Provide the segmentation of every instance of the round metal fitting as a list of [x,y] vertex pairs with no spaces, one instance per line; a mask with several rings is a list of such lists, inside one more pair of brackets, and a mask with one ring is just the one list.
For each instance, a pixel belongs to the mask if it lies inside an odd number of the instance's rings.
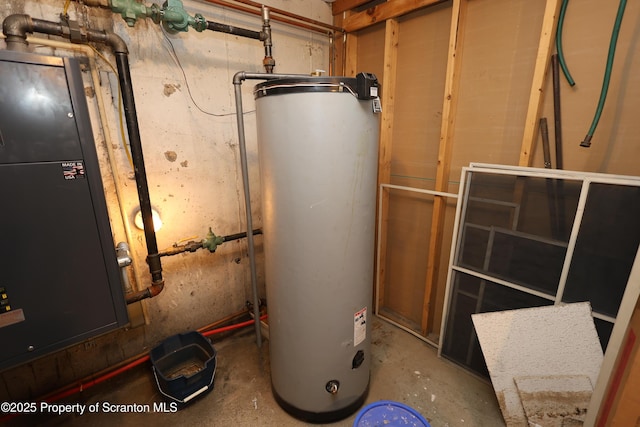
[[326,391],[330,393],[331,394],[337,394],[340,384],[338,380],[331,380],[329,381],[328,381],[325,387]]

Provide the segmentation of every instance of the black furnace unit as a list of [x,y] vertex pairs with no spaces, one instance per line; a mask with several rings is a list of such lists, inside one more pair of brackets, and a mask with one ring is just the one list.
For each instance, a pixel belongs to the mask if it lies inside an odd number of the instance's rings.
[[125,325],[128,321],[125,303],[85,95],[79,59],[52,57],[12,51],[0,51],[0,343],[0,370],[17,365]]

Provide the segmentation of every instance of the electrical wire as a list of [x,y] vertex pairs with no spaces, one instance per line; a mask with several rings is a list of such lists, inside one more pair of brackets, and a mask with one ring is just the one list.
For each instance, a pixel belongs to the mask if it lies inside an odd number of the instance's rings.
[[64,5],[62,14],[65,16],[67,15],[69,6],[70,6],[71,0],[66,0]]
[[[235,116],[237,112],[223,113],[215,113],[208,111],[204,109],[198,104],[193,96],[191,88],[185,71],[178,56],[174,46],[169,37],[167,33],[161,25],[160,27],[161,31],[166,42],[168,43],[168,48],[165,44],[165,47],[169,53],[171,57],[179,68],[183,77],[188,94],[192,102],[197,109],[204,114],[216,117],[220,117]],[[244,112],[245,115],[255,112],[255,110],[252,110]]]
[[628,0],[620,0],[620,1],[611,37],[603,81],[600,97],[597,106],[594,118],[585,138],[580,144],[580,146],[588,148],[591,144],[591,140],[594,134],[603,110],[607,95],[612,71],[618,37],[627,1]]

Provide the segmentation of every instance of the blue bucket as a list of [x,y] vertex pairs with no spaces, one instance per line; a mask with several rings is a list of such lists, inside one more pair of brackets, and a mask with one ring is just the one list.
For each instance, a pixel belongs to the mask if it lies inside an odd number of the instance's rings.
[[421,427],[430,427],[430,425],[420,413],[408,406],[398,402],[383,400],[366,405],[358,414],[354,422],[353,427],[398,427],[402,426]]

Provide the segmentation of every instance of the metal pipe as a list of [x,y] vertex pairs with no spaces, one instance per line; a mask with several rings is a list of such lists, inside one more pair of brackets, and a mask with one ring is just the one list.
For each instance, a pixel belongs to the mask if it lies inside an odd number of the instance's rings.
[[263,6],[262,11],[263,24],[261,32],[254,31],[209,21],[207,21],[207,29],[213,31],[221,32],[225,33],[263,41],[265,52],[265,56],[263,60],[263,65],[267,73],[272,73],[275,66],[275,61],[272,55],[272,43],[269,8]]
[[161,293],[164,287],[164,282],[156,284],[152,284],[144,289],[131,294],[126,295],[125,299],[127,305],[146,299],[155,297]]
[[245,132],[244,127],[241,86],[243,81],[248,79],[265,80],[269,80],[281,78],[291,78],[310,77],[303,75],[297,75],[265,73],[249,73],[242,71],[235,73],[233,78],[239,145],[245,204],[248,250],[250,263],[251,281],[253,297],[253,306],[257,346],[261,348],[262,342],[259,306],[259,302],[255,256],[255,251],[253,234],[249,232],[253,229],[251,207],[250,187],[249,182]]
[[[556,163],[556,169],[563,169],[563,141],[562,134],[560,76],[560,59],[558,55],[554,54],[551,59],[553,88],[554,124],[555,149]],[[557,199],[553,202],[557,204],[556,210],[557,214],[556,226],[558,239],[564,239],[567,234],[566,225],[565,203],[564,194],[564,184],[563,180],[556,180],[554,193]]]
[[553,54],[551,58],[553,85],[553,95],[554,117],[554,128],[555,144],[556,166],[557,169],[563,169],[562,140],[561,104],[560,99],[560,88],[559,65],[559,58],[557,54]]
[[244,129],[243,113],[241,89],[240,83],[236,83],[236,78],[234,75],[234,88],[236,103],[236,114],[237,118],[241,165],[243,183],[245,199],[246,220],[248,248],[250,264],[250,269],[253,298],[256,341],[258,347],[262,347],[262,341],[261,330],[259,320],[259,301],[257,283],[257,277],[255,261],[255,253],[253,235],[248,232],[253,229],[251,209],[249,180],[248,175],[245,134]]
[[[547,199],[549,207],[550,225],[551,234],[554,239],[559,239],[559,227],[556,202],[557,200],[556,187],[554,183],[555,179],[547,178],[546,181],[547,195]],[[544,117],[540,119],[540,130],[542,138],[543,148],[544,166],[547,170],[552,168],[549,137],[547,119]]]
[[[117,68],[134,165],[134,171],[137,185],[148,255],[147,260],[152,278],[152,284],[147,288],[126,297],[127,304],[157,295],[164,289],[164,281],[162,277],[162,268],[153,224],[151,206],[140,137],[128,59],[128,49],[123,39],[111,31],[106,31],[86,29],[85,31],[80,31],[81,41],[90,41],[104,43],[111,47],[114,52],[116,59]],[[27,46],[26,33],[42,33],[71,39],[71,30],[68,25],[32,18],[27,15],[11,15],[3,21],[3,32],[8,39],[7,47],[22,50]]]
[[[250,196],[250,187],[248,173],[246,146],[246,141],[244,127],[242,99],[241,86],[243,81],[250,78],[267,79],[274,79],[279,77],[275,74],[270,74],[238,72],[234,76],[233,80],[236,105],[236,112],[240,153],[241,169],[243,182],[247,228],[247,232],[253,229]],[[259,301],[255,260],[255,251],[253,235],[248,232],[247,236],[250,265],[251,281],[253,297],[253,303],[256,337],[257,347],[261,347],[262,343],[261,331],[259,319]]]
[[[223,236],[223,238],[225,242],[237,240],[247,237],[247,233],[245,232],[240,232],[242,233],[237,233],[225,236]],[[260,229],[254,229],[252,235],[257,235],[262,234],[262,230]]]
[[110,0],[83,0],[83,3],[88,6],[97,7],[109,8],[110,4]]
[[3,33],[6,38],[5,40],[8,50],[23,51],[27,51],[28,44],[26,40],[26,34],[32,26],[31,16],[20,14],[15,14],[7,17],[3,22]]
[[115,54],[119,80],[122,94],[125,115],[135,175],[146,243],[148,252],[147,261],[152,277],[152,284],[163,286],[162,270],[153,222],[151,204],[139,129],[129,65],[127,53],[117,52]]
[[267,73],[272,73],[275,66],[275,61],[272,55],[272,42],[270,22],[270,15],[269,8],[262,6],[263,29],[262,33],[264,36],[264,42],[265,56],[263,60],[263,65]]
[[133,292],[133,288],[132,288],[126,268],[132,264],[132,261],[129,250],[129,245],[125,242],[120,242],[116,247],[116,254],[118,265],[120,270],[122,283],[125,294]]
[[[154,297],[161,293],[164,288],[161,260],[159,254],[153,221],[152,210],[147,179],[135,104],[126,45],[122,41],[122,47],[118,43],[111,45],[115,51],[116,63],[129,139],[139,200],[147,251],[147,262],[151,275],[152,284],[145,289],[126,296],[127,304]],[[121,51],[124,46],[125,52]]]
[[548,169],[552,168],[549,142],[547,121],[546,117],[542,117],[539,122],[540,124],[540,130],[542,139],[543,147],[543,151],[544,167]]
[[[203,248],[204,241],[191,241],[183,245],[177,245],[169,249],[164,250],[159,252],[159,256],[171,256],[186,252],[194,252],[198,250]],[[221,237],[224,243],[247,237],[247,232],[241,232]],[[253,230],[253,235],[263,234],[261,229],[260,229]]]
[[[278,14],[311,24],[317,26],[332,30],[340,31],[344,31],[344,29],[319,21],[292,13],[285,10],[271,7],[272,11]],[[257,8],[261,8],[263,4],[250,0],[233,0],[236,2],[246,4]]]
[[[301,28],[325,34],[335,31],[344,33],[344,29],[336,26],[291,13],[281,9],[270,7],[271,12],[277,14],[272,16],[272,20],[295,26]],[[254,8],[244,7],[225,0],[200,0],[203,2],[214,4],[236,10],[260,16],[262,5],[256,2],[243,0],[233,0],[236,2],[246,4]],[[292,18],[292,19],[283,18],[282,16]]]
[[[297,27],[324,34],[331,33],[336,31],[340,32],[344,32],[343,28],[291,13],[284,10],[271,8],[271,10],[283,16],[289,17],[293,19],[284,18],[279,16],[274,16],[273,20]],[[259,3],[236,0],[232,0],[236,2],[250,5],[251,7],[242,6],[226,0],[201,0],[199,1],[212,4],[255,15],[261,15],[261,8],[264,6]],[[83,0],[82,3],[88,6],[95,7],[110,8],[111,4],[110,0]]]
[[207,29],[216,32],[220,32],[258,40],[263,40],[263,35],[261,32],[249,30],[228,25],[224,24],[217,23],[212,21],[207,21]]
[[200,249],[202,249],[203,245],[203,241],[195,242],[197,241],[191,241],[182,245],[178,245],[166,250],[159,252],[160,257],[177,255],[186,252],[194,252]]

